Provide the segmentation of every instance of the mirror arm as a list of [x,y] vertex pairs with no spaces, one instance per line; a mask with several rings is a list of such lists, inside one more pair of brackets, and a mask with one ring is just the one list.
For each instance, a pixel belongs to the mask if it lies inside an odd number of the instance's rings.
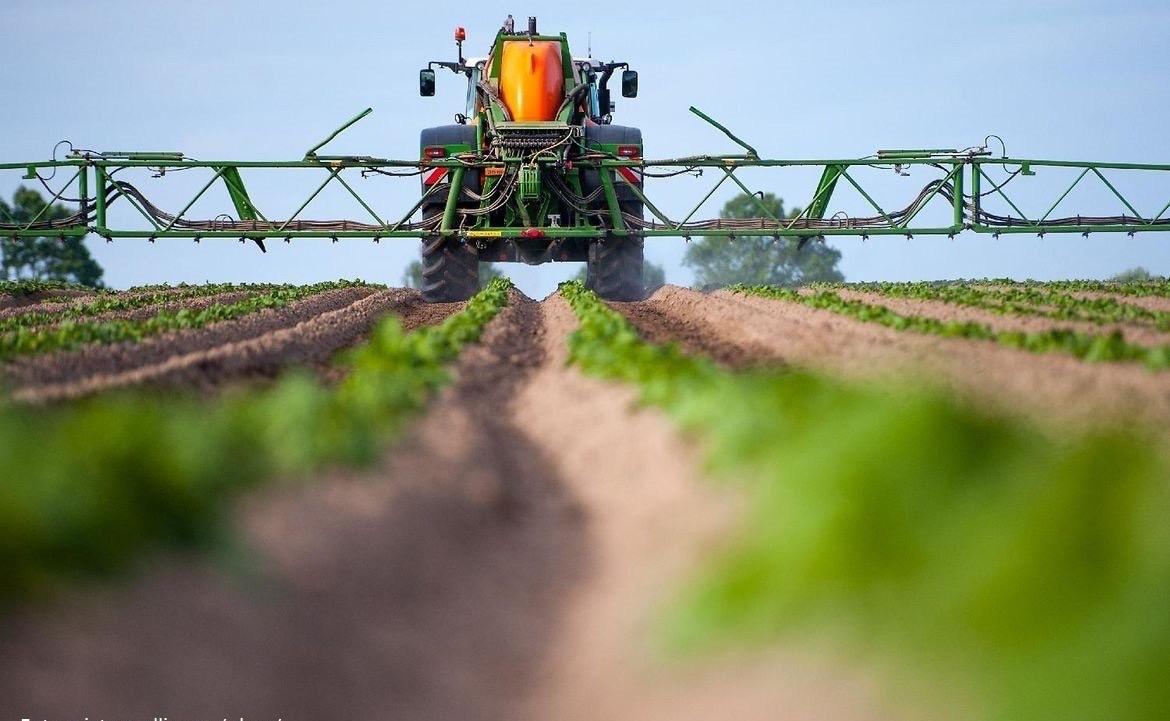
[[457,63],[442,61],[432,61],[427,64],[427,69],[432,69],[436,66],[448,69],[456,73],[460,73],[471,77],[472,68],[464,63],[462,60]]

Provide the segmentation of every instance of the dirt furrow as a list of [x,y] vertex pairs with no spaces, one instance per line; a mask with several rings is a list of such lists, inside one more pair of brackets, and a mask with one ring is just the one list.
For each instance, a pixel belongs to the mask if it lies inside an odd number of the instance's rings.
[[[255,295],[253,291],[235,291],[213,295],[172,301],[130,309],[108,311],[71,319],[81,323],[98,323],[116,321],[142,321],[153,317],[162,312],[172,312],[186,309],[194,311],[203,310],[215,304],[225,305],[235,303]],[[42,330],[58,325],[67,318],[62,317],[51,321],[26,327],[30,329]]]
[[1170,298],[1154,296],[1135,296],[1113,293],[1093,291],[1073,291],[1068,294],[1076,298],[1089,300],[1106,299],[1129,305],[1136,306],[1154,312],[1170,312]]
[[63,299],[69,299],[88,298],[96,296],[96,292],[71,289],[58,289],[54,290],[39,291],[31,293],[18,295],[0,293],[0,312],[12,309],[23,309],[43,303],[50,302],[59,302]]
[[[292,303],[282,308],[262,310],[234,320],[226,321],[199,328],[167,333],[147,338],[137,343],[93,344],[74,351],[15,357],[0,367],[0,378],[7,385],[14,388],[72,382],[90,376],[119,373],[162,362],[172,357],[184,355],[259,336],[278,329],[291,327],[324,313],[340,309],[374,293],[377,289],[360,287],[330,290]],[[408,296],[413,292],[403,289],[393,292]]]
[[867,680],[797,652],[680,665],[664,660],[651,639],[658,606],[727,532],[739,500],[699,478],[694,450],[658,413],[638,409],[632,389],[585,378],[566,365],[565,336],[576,326],[570,308],[556,295],[539,305],[514,294],[512,302],[455,364],[456,380],[377,467],[368,471],[329,474],[310,485],[275,486],[250,498],[237,516],[245,542],[230,565],[163,557],[130,584],[93,589],[13,614],[0,632],[0,703],[40,717],[219,717],[486,719],[803,719],[813,715],[840,720],[880,718]]
[[[105,298],[116,297],[121,300],[132,300],[147,296],[151,297],[160,296],[171,296],[198,290],[200,286],[176,286],[163,289],[130,291],[119,291],[115,294],[105,293],[92,293],[86,292],[82,295],[75,296],[65,301],[58,299],[51,299],[19,307],[4,308],[0,305],[0,319],[32,313],[56,313]],[[258,292],[257,289],[241,288],[239,292]]]
[[745,339],[738,343],[727,343],[718,336],[710,332],[709,324],[702,318],[683,313],[671,313],[658,302],[649,300],[634,302],[609,302],[610,307],[623,314],[646,340],[659,344],[673,342],[686,352],[707,357],[728,368],[740,369],[766,362],[770,355],[766,347]]
[[1060,354],[1033,354],[979,341],[943,338],[893,330],[801,305],[720,291],[709,295],[669,285],[647,300],[663,314],[684,317],[703,328],[716,342],[756,349],[765,348],[766,361],[818,368],[856,378],[886,377],[938,384],[970,401],[1002,411],[1087,426],[1108,422],[1142,421],[1164,425],[1170,421],[1170,374],[1152,372],[1135,364],[1086,363]]
[[1063,328],[1088,334],[1103,335],[1117,331],[1121,332],[1127,341],[1146,346],[1170,345],[1170,334],[1145,325],[1122,323],[1097,324],[1089,321],[1073,321],[1012,314],[999,314],[988,310],[952,304],[940,301],[889,297],[881,293],[841,290],[837,293],[844,298],[886,307],[898,314],[927,317],[942,321],[974,322],[985,325],[996,331],[1041,332],[1055,328]]
[[838,658],[829,660],[807,649],[790,647],[758,655],[722,656],[704,662],[671,660],[655,634],[662,608],[714,552],[730,531],[742,500],[700,476],[700,460],[694,444],[678,435],[659,412],[639,408],[633,388],[590,379],[568,366],[565,338],[577,325],[570,307],[558,294],[542,302],[547,360],[522,390],[512,411],[528,436],[551,453],[560,477],[582,506],[593,560],[585,581],[575,586],[552,654],[544,664],[536,691],[530,698],[528,718],[561,720],[634,719],[641,721],[705,721],[718,718],[779,721],[815,718],[840,720],[897,718],[878,710],[872,681]]
[[536,304],[527,302],[506,311],[491,324],[479,348],[469,350],[457,364],[458,379],[379,467],[363,473],[335,473],[308,486],[277,488],[251,499],[240,516],[253,562],[241,571],[169,558],[128,588],[107,588],[10,621],[0,641],[0,700],[45,718],[145,718],[160,714],[176,718],[305,718],[515,719],[529,684],[543,662],[566,592],[589,566],[579,506],[559,482],[544,452],[530,444],[508,414],[516,392],[542,360]]
[[62,383],[24,387],[13,393],[13,399],[23,402],[42,402],[69,399],[124,386],[148,383],[206,390],[215,388],[227,380],[238,381],[273,377],[292,365],[319,367],[326,374],[331,370],[330,361],[339,349],[353,345],[370,331],[379,319],[390,313],[402,314],[404,324],[413,327],[430,322],[435,322],[458,310],[463,304],[455,303],[428,306],[413,297],[404,302],[400,294],[383,291],[366,297],[338,310],[326,312],[291,327],[274,330],[255,337],[169,358],[164,361],[117,373],[104,373]]

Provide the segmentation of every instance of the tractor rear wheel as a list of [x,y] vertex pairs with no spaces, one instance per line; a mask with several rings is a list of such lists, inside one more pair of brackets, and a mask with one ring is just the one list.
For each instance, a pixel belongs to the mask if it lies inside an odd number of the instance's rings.
[[642,300],[644,295],[643,278],[643,238],[636,236],[616,237],[591,243],[589,247],[587,267],[587,285],[605,300],[630,301]]
[[[474,248],[456,238],[436,235],[424,238],[422,252],[422,295],[427,302],[451,302],[467,300],[479,291],[479,258]],[[430,218],[443,213],[443,205],[428,205],[423,208],[424,218]]]

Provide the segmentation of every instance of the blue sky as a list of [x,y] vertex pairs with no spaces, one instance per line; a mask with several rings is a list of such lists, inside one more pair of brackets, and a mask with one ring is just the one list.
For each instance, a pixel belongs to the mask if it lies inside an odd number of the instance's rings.
[[[200,159],[295,159],[339,124],[369,105],[376,111],[329,146],[331,152],[414,158],[419,128],[448,122],[463,106],[462,78],[444,72],[435,98],[417,96],[417,70],[429,60],[453,58],[452,28],[468,28],[467,55],[482,55],[505,14],[539,16],[543,32],[567,31],[576,55],[584,55],[590,33],[595,57],[627,60],[641,73],[641,96],[619,101],[616,122],[642,127],[649,157],[735,150],[722,136],[686,111],[694,103],[773,158],[859,157],[887,147],[967,147],[996,132],[1019,157],[1170,163],[1170,83],[1166,82],[1170,4],[1163,2],[1016,1],[1012,2],[744,2],[598,3],[394,3],[373,0],[318,2],[3,0],[0,18],[0,157],[10,161],[45,159],[60,138],[94,150],[179,150]],[[1105,277],[1136,264],[1170,275],[1170,235],[989,238],[966,234],[953,240],[924,237],[837,241],[848,280],[978,277]],[[105,242],[89,240],[113,287],[152,282],[223,280],[308,281],[346,276],[396,284],[417,250],[415,241],[271,244],[267,255],[233,241]],[[269,218],[288,212],[320,181],[315,175],[244,174],[254,199]],[[387,215],[408,208],[418,192],[413,181],[371,180],[358,187]],[[539,298],[577,270],[572,264],[506,268],[524,290]],[[804,205],[816,177],[781,172],[747,176],[754,186]],[[176,211],[203,180],[181,174],[141,184],[159,205]],[[649,193],[670,211],[682,211],[708,188],[685,180],[651,183]],[[682,240],[649,240],[647,256],[664,265],[671,282],[689,283]],[[1170,198],[1170,180],[1117,181],[1155,211]],[[889,173],[875,180],[883,199],[908,199],[929,178],[900,179]],[[341,193],[324,196],[305,213],[310,217],[362,217]],[[1071,211],[1119,210],[1102,194],[1079,190],[1067,200]],[[224,192],[191,212],[231,209]],[[0,194],[11,195],[19,173],[0,174]],[[701,215],[714,216],[729,187]]]

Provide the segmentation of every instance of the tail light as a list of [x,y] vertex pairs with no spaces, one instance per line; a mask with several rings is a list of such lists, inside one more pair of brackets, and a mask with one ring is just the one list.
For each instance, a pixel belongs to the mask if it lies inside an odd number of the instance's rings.
[[641,150],[640,146],[634,145],[622,145],[617,147],[617,156],[625,158],[637,158],[641,156]]
[[423,148],[422,157],[425,159],[435,159],[447,157],[447,151],[445,147],[439,146],[428,146]]

